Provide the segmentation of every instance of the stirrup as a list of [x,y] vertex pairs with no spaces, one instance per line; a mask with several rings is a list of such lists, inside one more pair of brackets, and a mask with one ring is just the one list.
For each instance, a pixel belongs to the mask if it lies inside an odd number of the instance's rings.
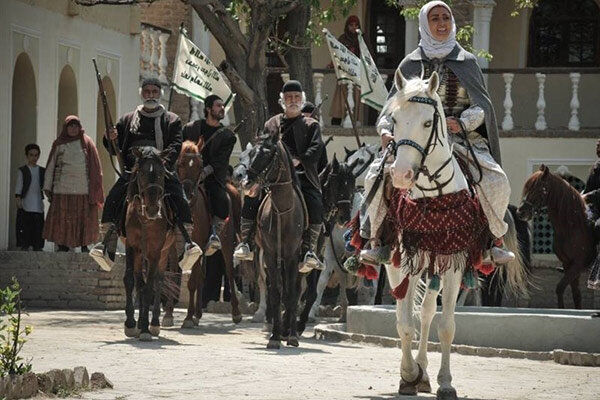
[[100,267],[104,271],[110,272],[114,263],[110,258],[106,252],[104,244],[100,242],[93,247],[89,253],[89,254]]
[[234,251],[233,256],[234,258],[239,261],[251,261],[254,259],[254,255],[250,248],[248,244],[244,242],[240,242]]
[[207,256],[211,256],[222,248],[221,242],[218,236],[214,234],[212,234],[209,239],[205,250],[204,253]]
[[389,246],[384,246],[380,247],[376,247],[369,249],[362,250],[359,255],[359,262],[363,264],[375,266],[375,267],[385,264],[389,263],[390,257],[390,250]]
[[515,260],[515,254],[511,251],[501,247],[495,246],[490,249],[490,256],[493,262],[497,264],[506,264]]
[[192,269],[194,265],[199,258],[203,253],[200,247],[196,243],[192,242],[190,243],[186,243],[185,246],[183,256],[179,263],[180,268],[181,268],[183,273],[189,273]]
[[324,266],[312,250],[307,251],[301,264],[298,272],[305,273],[309,272],[313,269],[320,270],[322,271],[326,268]]

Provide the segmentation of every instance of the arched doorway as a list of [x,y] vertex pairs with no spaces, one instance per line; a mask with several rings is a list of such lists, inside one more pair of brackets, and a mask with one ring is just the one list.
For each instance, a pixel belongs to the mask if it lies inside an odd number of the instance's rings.
[[[116,180],[116,174],[111,165],[110,155],[104,147],[103,142],[104,132],[106,131],[102,100],[99,92],[98,94],[97,101],[97,110],[96,141],[103,172],[103,189],[106,196]],[[106,76],[102,80],[104,89],[107,96],[108,108],[113,119],[113,123],[116,124],[116,97],[113,84],[110,78]],[[118,168],[116,159],[114,159],[115,164]]]
[[57,136],[59,134],[66,116],[71,115],[78,115],[78,105],[77,84],[75,74],[70,65],[65,65],[60,75],[58,91],[58,101],[57,124]]
[[[15,229],[16,209],[14,192],[15,186],[17,168],[26,163],[24,149],[27,144],[36,142],[37,132],[37,107],[36,80],[32,63],[27,53],[21,53],[17,58],[14,69],[12,84],[12,93],[11,102],[12,106],[11,115],[11,137],[10,200],[9,249],[15,248],[16,244],[16,233]],[[48,149],[42,149],[40,161],[43,164],[48,155]]]

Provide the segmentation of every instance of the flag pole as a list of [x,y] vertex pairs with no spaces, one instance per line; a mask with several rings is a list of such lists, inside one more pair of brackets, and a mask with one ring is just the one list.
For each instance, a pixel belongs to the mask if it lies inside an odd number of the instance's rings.
[[[347,94],[344,98],[347,110],[348,110],[353,130],[359,149],[362,145],[356,125],[356,123],[355,116],[353,110],[350,108],[348,100],[348,96]],[[354,84],[352,88],[353,92],[354,92]],[[354,94],[350,94],[354,97]]]

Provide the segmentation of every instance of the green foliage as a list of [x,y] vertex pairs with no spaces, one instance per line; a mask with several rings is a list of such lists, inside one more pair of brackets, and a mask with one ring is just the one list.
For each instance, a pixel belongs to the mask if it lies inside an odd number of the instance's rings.
[[530,9],[536,6],[539,2],[539,0],[513,0],[515,1],[515,5],[514,9],[511,13],[512,17],[518,16],[520,11],[526,9]]
[[[466,25],[461,27],[457,26],[456,39],[466,50],[474,54],[478,57],[485,58],[486,60],[491,61],[493,57],[488,51],[481,49],[477,49],[473,48],[471,40],[474,32],[474,27],[471,25]],[[421,7],[431,0],[417,0],[415,6],[411,7],[404,7],[400,10],[400,14],[406,19],[417,19]],[[386,3],[390,6],[395,7],[399,7],[398,1],[393,0],[386,0]],[[446,0],[445,3],[452,7],[453,0]],[[516,0],[514,1],[530,2],[539,0]]]
[[18,281],[13,276],[12,284],[0,291],[0,377],[10,374],[23,374],[31,370],[31,363],[25,361],[18,355],[26,341],[25,337],[29,335],[32,331],[32,326],[21,326],[21,300],[20,296],[21,290]]

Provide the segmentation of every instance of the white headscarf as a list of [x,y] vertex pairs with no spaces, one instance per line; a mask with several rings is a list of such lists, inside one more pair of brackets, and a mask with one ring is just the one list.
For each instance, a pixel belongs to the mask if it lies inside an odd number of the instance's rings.
[[[419,26],[420,40],[419,45],[423,50],[425,54],[428,58],[443,58],[446,56],[452,51],[456,44],[456,26],[453,14],[448,5],[442,1],[430,1],[421,8],[419,14]],[[432,8],[437,6],[441,6],[446,8],[449,12],[451,16],[451,32],[445,41],[439,41],[435,39],[430,30],[428,20],[428,15]]]

